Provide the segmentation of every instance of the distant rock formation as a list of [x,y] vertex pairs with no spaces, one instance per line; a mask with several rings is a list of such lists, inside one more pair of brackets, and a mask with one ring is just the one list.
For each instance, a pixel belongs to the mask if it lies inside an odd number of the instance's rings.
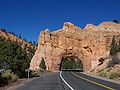
[[27,48],[25,49],[32,48],[33,48],[33,45],[32,44],[25,41],[7,32],[5,32],[0,29],[0,37],[2,37],[6,39],[11,41],[16,42],[21,45],[22,48]]
[[109,55],[111,40],[112,42],[112,36],[115,35],[117,43],[118,42],[120,41],[120,24],[118,24],[111,22],[104,22],[97,26],[95,26],[91,24],[85,25],[87,26],[83,29],[80,28],[76,26],[69,22],[65,22],[63,27],[62,29],[52,32],[51,33],[48,29],[46,30],[41,32],[38,41],[38,47],[34,56],[31,61],[30,65],[30,69],[33,70],[39,69],[39,65],[42,57],[44,58],[47,70],[52,71],[58,71],[60,67],[60,62],[61,64],[62,57],[73,56],[77,57],[78,58],[82,61],[84,69],[84,71],[88,71],[100,63],[99,62],[100,57],[108,56]]

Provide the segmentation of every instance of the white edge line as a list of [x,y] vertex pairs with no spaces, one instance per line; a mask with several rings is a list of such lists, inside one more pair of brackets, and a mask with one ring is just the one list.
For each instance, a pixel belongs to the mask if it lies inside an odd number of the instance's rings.
[[67,86],[72,90],[74,90],[65,80],[62,76],[61,74],[62,72],[61,70],[60,75],[61,78]]

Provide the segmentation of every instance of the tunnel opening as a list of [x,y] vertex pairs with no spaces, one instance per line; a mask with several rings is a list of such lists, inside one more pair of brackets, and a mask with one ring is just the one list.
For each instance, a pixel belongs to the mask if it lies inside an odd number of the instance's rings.
[[82,61],[78,58],[74,56],[68,56],[66,57],[62,57],[62,61],[61,61],[59,70],[64,71],[62,70],[67,71],[81,71],[82,73],[83,69],[83,66]]

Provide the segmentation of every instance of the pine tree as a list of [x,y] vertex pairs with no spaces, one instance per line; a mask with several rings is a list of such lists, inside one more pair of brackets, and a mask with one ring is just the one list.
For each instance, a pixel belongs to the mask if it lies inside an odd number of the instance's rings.
[[112,42],[110,47],[111,47],[110,51],[110,55],[114,55],[117,54],[117,44],[115,40],[115,36],[112,37]]
[[43,56],[40,64],[40,66],[39,64],[40,68],[41,68],[45,70],[46,70],[46,67],[45,62]]
[[120,23],[118,19],[113,19],[112,22],[119,24]]

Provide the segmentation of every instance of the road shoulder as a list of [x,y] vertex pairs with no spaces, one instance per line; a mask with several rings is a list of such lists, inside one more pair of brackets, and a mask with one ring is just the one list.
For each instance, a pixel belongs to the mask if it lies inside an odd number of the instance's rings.
[[120,84],[120,81],[116,81],[111,79],[103,78],[98,76],[92,75],[88,73],[84,72],[79,72],[85,75],[87,75],[91,77],[103,80],[113,83],[118,84]]

